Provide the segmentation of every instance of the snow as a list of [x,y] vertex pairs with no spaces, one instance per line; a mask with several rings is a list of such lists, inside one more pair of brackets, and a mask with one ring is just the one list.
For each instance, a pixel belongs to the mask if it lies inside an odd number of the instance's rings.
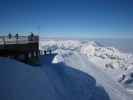
[[35,67],[18,62],[17,61],[6,58],[0,58],[0,99],[3,100],[100,100],[98,99],[106,100],[110,100],[108,95],[102,86],[97,86],[96,84],[96,80],[91,76],[83,72],[70,67],[62,63],[56,64],[52,64],[51,62],[53,58],[56,55],[51,55],[49,56],[42,56],[40,59],[41,66]]
[[3,100],[63,100],[61,99],[68,100],[132,100],[133,96],[133,54],[125,53],[114,47],[108,47],[96,41],[72,40],[61,40],[47,39],[40,41],[40,47],[39,45],[40,50],[52,50],[52,53],[56,54],[41,56],[40,59],[41,66],[35,67],[28,65],[6,58],[0,58],[0,99]]
[[[70,66],[78,69],[82,69],[83,65],[84,65],[85,61],[89,64],[84,66],[87,66],[82,71],[87,73],[89,74],[92,72],[86,72],[87,69],[91,67],[90,64],[91,63],[95,66],[98,71],[100,71],[104,74],[103,75],[108,76],[111,81],[119,85],[113,88],[115,89],[115,88],[119,87],[120,96],[125,95],[125,94],[129,96],[132,92],[131,90],[133,89],[132,87],[133,81],[131,81],[130,86],[130,92],[129,89],[127,90],[128,85],[121,82],[119,82],[119,81],[125,72],[126,73],[130,74],[133,70],[133,56],[131,53],[127,53],[123,52],[118,49],[114,47],[111,47],[105,46],[102,44],[96,41],[72,40],[52,40],[48,39],[50,40],[44,40],[39,42],[43,45],[40,46],[42,49],[50,45],[50,48],[54,48],[55,45],[54,46],[50,43],[51,41],[55,44],[56,44],[56,49],[53,50],[54,53],[57,53],[53,61],[53,63],[58,63],[62,62]],[[130,80],[132,79],[128,77],[130,75],[126,75],[127,81]],[[124,98],[123,100],[127,100],[128,96],[126,99]],[[95,77],[103,76],[101,75],[101,74],[98,76]],[[104,86],[109,83],[103,83],[105,84]],[[110,91],[112,90],[108,90],[108,94]],[[86,56],[84,57],[82,59],[82,56]],[[94,73],[93,76],[95,76],[96,75]],[[95,72],[95,69],[92,71]],[[131,72],[128,71],[131,70]],[[120,92],[123,91],[122,93]],[[114,93],[109,93],[112,94]],[[112,100],[114,100],[113,98]],[[46,44],[48,45],[45,45]],[[77,56],[78,55],[80,56]]]
[[[40,49],[42,50],[46,50],[44,49],[48,50],[49,49],[56,50],[57,48],[60,49],[58,48],[66,50],[64,49],[68,50],[67,49],[73,50],[78,48],[79,46],[80,48],[80,42],[78,41],[69,40],[65,41],[61,40],[62,41],[55,40],[57,41],[51,40],[47,40],[47,42],[40,42]],[[68,46],[68,44],[69,44],[69,45]]]
[[[117,72],[119,69],[123,74],[123,71],[127,70],[131,67],[133,67],[133,55],[128,53],[124,53],[117,49],[118,48],[110,47],[105,47],[101,44],[95,41],[87,41],[69,40],[45,40],[40,42],[40,48],[41,50],[45,50],[47,48],[51,48],[53,52],[57,53],[59,54],[55,57],[56,63],[59,62],[63,62],[64,60],[64,56],[69,55],[76,51],[77,52],[79,53],[87,56],[89,61],[93,62],[95,64],[103,69],[107,69],[107,67],[110,71],[112,68],[114,72]],[[122,74],[120,73],[119,73],[117,74]]]
[[98,62],[102,63],[101,66],[102,67],[106,67],[106,65],[110,65],[113,66],[108,68],[111,68],[123,70],[127,70],[129,67],[133,66],[133,55],[128,53],[124,53],[113,47],[105,47],[99,43],[95,41],[86,41],[70,40],[47,40],[45,41],[41,41],[40,44],[40,49],[43,50],[52,49],[53,52],[58,53],[59,56],[60,54],[60,58],[58,55],[59,61],[60,62],[62,58],[62,61],[64,61],[62,56],[67,53],[73,53],[71,52],[76,51],[87,56],[89,60],[91,60],[93,63],[98,64]]

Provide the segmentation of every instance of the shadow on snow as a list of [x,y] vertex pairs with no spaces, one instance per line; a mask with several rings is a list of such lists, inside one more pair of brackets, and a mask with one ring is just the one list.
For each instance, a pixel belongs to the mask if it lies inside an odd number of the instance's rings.
[[62,63],[56,64],[52,64],[51,62],[53,58],[56,55],[45,55],[40,58],[40,64],[42,64],[38,67],[32,67],[28,65],[15,61],[16,60],[6,59],[0,60],[0,100],[110,100],[110,99],[107,93],[104,89],[103,87],[97,86],[96,85],[96,80],[91,76],[81,71],[72,68]]
[[[62,63],[54,64],[50,63],[52,62],[52,60],[56,54],[51,54],[53,55],[49,55],[41,56],[40,61],[41,65],[41,69],[45,72],[47,72],[47,74],[54,88],[54,89],[58,95],[58,98],[66,100],[110,100],[109,96],[108,95],[104,89],[104,88],[100,86],[96,86],[96,80],[91,76],[83,72],[72,68]],[[51,73],[48,73],[49,72]]]

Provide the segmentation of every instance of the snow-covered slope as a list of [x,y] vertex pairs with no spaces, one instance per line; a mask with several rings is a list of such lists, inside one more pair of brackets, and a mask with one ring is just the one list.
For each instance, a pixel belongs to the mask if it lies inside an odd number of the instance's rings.
[[[51,39],[47,40],[40,41],[40,49],[43,50],[48,48],[54,50],[52,51],[58,54],[55,58],[54,57],[53,63],[56,63],[63,62],[70,65],[71,66],[75,66],[75,65],[80,67],[82,65],[80,61],[79,63],[78,61],[81,57],[81,56],[77,58],[77,54],[75,58],[74,56],[76,52],[79,55],[85,55],[87,60],[87,61],[92,63],[105,73],[110,76],[110,78],[117,82],[121,83],[124,87],[125,89],[127,84],[123,84],[120,80],[122,80],[123,74],[126,73],[130,74],[133,70],[133,55],[128,53],[125,53],[121,51],[116,48],[112,47],[106,47],[102,44],[99,43],[95,41],[91,41],[73,40],[49,40]],[[77,62],[74,62],[75,59],[77,59]],[[132,84],[133,84],[133,82],[129,83]],[[89,67],[89,66],[90,65],[86,66]],[[130,72],[128,71],[131,70]]]
[[54,57],[51,57],[55,55],[50,55],[52,56],[47,56],[41,57],[41,66],[35,67],[30,66],[22,63],[17,62],[17,61],[5,58],[0,58],[0,100],[100,100],[110,100],[109,97],[108,93],[106,92],[102,86],[98,86],[96,85],[96,81],[93,77],[88,74],[65,65],[61,63],[59,64],[54,64],[50,63],[50,60]]

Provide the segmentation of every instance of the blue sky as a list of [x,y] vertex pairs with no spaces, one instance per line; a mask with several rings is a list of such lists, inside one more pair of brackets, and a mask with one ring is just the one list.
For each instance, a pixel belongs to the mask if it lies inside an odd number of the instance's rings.
[[10,32],[39,32],[41,36],[48,37],[74,37],[93,38],[91,37],[98,38],[105,38],[109,37],[114,38],[128,37],[132,38],[133,36],[133,1],[131,0],[0,0],[0,34],[4,34]]

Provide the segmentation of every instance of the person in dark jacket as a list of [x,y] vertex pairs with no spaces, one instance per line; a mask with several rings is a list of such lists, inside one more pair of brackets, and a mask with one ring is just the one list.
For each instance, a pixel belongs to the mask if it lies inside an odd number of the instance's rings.
[[8,36],[9,39],[13,38],[12,37],[11,33],[9,33]]
[[17,40],[19,36],[18,34],[18,32],[15,36],[15,37]]

